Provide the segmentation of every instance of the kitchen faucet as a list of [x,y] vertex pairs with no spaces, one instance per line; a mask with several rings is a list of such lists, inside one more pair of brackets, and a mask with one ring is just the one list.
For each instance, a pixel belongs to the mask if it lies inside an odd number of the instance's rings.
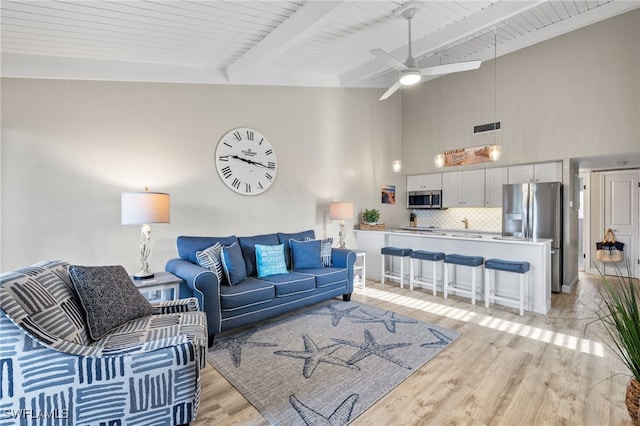
[[469,229],[469,222],[467,218],[464,218],[461,222],[465,223],[464,224],[465,229]]

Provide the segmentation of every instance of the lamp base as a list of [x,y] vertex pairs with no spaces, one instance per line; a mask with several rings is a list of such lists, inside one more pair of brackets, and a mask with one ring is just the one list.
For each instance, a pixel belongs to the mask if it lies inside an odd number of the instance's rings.
[[141,271],[133,275],[134,280],[140,280],[152,278],[154,277],[154,273],[150,272],[145,272]]

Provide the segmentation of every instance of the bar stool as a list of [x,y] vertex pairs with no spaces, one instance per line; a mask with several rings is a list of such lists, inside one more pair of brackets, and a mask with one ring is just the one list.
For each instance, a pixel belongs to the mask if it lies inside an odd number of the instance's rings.
[[[443,288],[444,298],[447,298],[449,289],[449,264],[453,265],[453,279],[451,282],[451,290],[457,293],[461,293],[470,295],[473,305],[475,305],[476,297],[476,284],[477,278],[476,276],[477,272],[484,262],[484,258],[480,256],[469,256],[457,254],[450,254],[445,256],[444,281]],[[456,282],[455,277],[456,269],[456,265],[471,267],[471,290],[466,290],[456,287]]]
[[[524,316],[525,281],[528,288],[529,283],[529,276],[530,264],[525,261],[510,261],[492,258],[485,261],[485,307],[488,308],[491,301],[500,301],[510,303],[516,302],[521,316]],[[519,274],[519,296],[517,300],[513,298],[502,296],[497,296],[494,286],[495,282],[496,271],[501,271]]]
[[[434,297],[437,293],[437,271],[439,268],[443,277],[443,272],[445,253],[439,252],[432,252],[420,250],[414,250],[410,256],[410,290],[413,290],[414,284],[427,285],[431,285]],[[414,272],[414,263],[417,261],[420,265],[420,271],[422,272],[422,261],[429,261],[432,265],[432,277],[430,282],[425,280],[429,279],[421,275],[417,276]]]
[[[385,285],[384,284],[385,278],[399,279],[400,283],[400,288],[403,288],[404,278],[404,260],[410,257],[412,250],[407,248],[387,247],[383,247],[381,250],[381,284]],[[400,273],[399,275],[393,272],[393,257],[400,257]],[[391,266],[389,271],[386,271],[385,264],[385,260],[386,256],[391,256]]]

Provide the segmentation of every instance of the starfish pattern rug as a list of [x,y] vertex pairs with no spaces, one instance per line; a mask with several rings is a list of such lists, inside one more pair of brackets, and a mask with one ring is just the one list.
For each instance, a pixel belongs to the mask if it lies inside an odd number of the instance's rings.
[[209,352],[209,361],[272,425],[346,425],[431,359],[459,336],[458,332],[450,330],[353,301],[331,304],[233,334],[217,337]]

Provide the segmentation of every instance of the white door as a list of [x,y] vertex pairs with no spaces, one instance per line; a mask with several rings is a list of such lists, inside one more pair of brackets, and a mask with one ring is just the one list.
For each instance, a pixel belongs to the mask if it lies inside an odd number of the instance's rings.
[[[640,171],[613,171],[603,173],[604,181],[603,191],[604,195],[604,228],[602,233],[609,228],[613,230],[616,240],[624,243],[625,256],[631,267],[632,274],[636,277],[640,277],[640,270],[638,248],[640,238],[639,215],[639,189]],[[615,274],[615,266],[605,264],[607,274]],[[626,266],[624,262],[617,265],[626,274]]]

